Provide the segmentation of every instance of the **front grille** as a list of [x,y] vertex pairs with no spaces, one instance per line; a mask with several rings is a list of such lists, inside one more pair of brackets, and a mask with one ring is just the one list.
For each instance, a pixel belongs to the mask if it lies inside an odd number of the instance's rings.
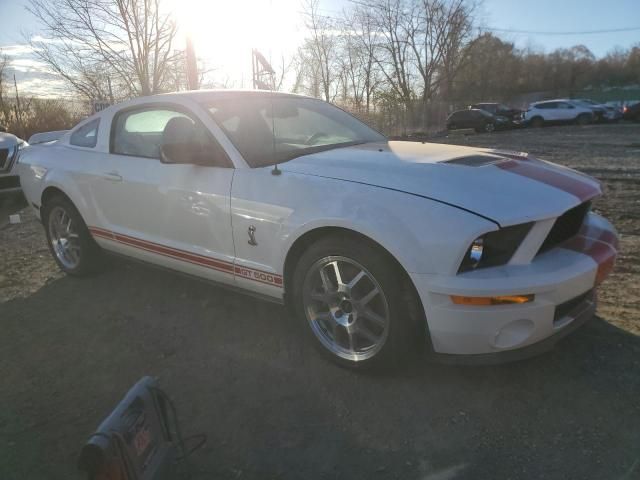
[[591,206],[591,202],[585,202],[569,210],[557,218],[553,226],[539,250],[538,254],[542,253],[577,235]]
[[18,188],[20,187],[20,180],[18,176],[2,176],[4,177],[0,177],[0,190]]
[[9,149],[3,148],[1,149],[0,150],[0,172],[1,172],[8,169],[9,165],[11,159],[9,155]]
[[554,324],[568,316],[573,317],[580,313],[587,305],[587,303],[593,302],[594,298],[593,290],[590,290],[585,293],[580,295],[557,306],[555,310],[554,319]]
[[13,147],[9,148],[0,148],[0,173],[5,173],[10,171],[17,156],[18,151],[17,147]]

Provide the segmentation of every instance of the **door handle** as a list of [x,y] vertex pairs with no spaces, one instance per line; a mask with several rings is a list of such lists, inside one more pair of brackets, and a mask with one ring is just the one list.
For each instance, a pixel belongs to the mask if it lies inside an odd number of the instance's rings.
[[104,172],[102,175],[103,178],[107,180],[115,182],[119,182],[123,180],[122,176],[120,175],[116,172]]

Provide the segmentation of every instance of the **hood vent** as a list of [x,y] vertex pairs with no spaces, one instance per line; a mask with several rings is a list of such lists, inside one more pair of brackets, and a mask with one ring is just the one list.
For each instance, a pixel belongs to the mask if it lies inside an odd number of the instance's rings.
[[473,167],[477,167],[492,164],[507,160],[503,157],[492,155],[470,155],[456,158],[442,162],[443,163],[468,166]]

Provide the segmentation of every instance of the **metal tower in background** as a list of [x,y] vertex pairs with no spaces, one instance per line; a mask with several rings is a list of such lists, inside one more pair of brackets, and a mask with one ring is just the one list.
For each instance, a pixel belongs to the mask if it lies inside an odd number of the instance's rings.
[[187,35],[186,44],[186,59],[187,81],[189,90],[199,90],[199,83],[197,63],[194,46],[191,37]]
[[266,59],[257,49],[252,49],[252,69],[253,89],[271,90],[275,90],[275,72],[268,61]]

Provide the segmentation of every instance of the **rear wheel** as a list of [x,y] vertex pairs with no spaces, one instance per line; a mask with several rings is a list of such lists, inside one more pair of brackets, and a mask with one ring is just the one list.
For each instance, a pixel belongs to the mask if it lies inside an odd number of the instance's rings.
[[495,124],[491,123],[487,123],[484,128],[484,131],[488,133],[490,133],[494,131],[495,129]]
[[42,219],[49,248],[58,266],[66,273],[80,276],[93,272],[100,266],[101,252],[99,247],[94,241],[78,211],[70,201],[62,196],[55,196],[47,201],[42,208]]
[[402,296],[404,274],[385,252],[367,243],[349,236],[336,235],[322,239],[310,247],[300,258],[294,274],[294,299],[297,315],[304,320],[307,333],[312,343],[326,356],[338,364],[352,368],[387,367],[401,362],[410,351],[413,325],[409,318],[409,311]]

